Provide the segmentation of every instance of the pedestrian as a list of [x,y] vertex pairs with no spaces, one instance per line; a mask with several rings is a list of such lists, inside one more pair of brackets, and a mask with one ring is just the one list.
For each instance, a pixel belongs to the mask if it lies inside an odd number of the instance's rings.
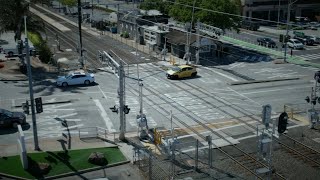
[[291,52],[290,53],[292,57],[293,54],[293,50],[291,48]]

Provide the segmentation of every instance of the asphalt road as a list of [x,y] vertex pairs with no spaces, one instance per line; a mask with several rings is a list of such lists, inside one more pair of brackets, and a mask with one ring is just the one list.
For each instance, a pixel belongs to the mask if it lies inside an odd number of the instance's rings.
[[[221,125],[224,129],[218,130],[225,137],[230,137],[235,141],[254,135],[256,123],[261,121],[260,115],[262,110],[262,105],[268,104],[272,105],[274,115],[283,111],[283,105],[289,103],[305,103],[304,98],[308,95],[313,84],[312,80],[314,69],[306,69],[302,67],[288,64],[274,64],[270,62],[259,62],[261,63],[241,64],[236,63],[226,66],[219,66],[215,68],[199,67],[198,72],[199,76],[191,79],[169,80],[165,77],[165,72],[157,65],[150,63],[139,65],[139,73],[144,85],[143,92],[143,111],[147,116],[149,128],[159,128],[170,129],[170,110],[173,114],[173,127],[185,130],[191,126],[198,126],[197,131],[205,135],[209,133],[206,128]],[[111,72],[96,72],[96,84],[91,86],[77,86],[65,88],[57,88],[52,79],[36,82],[34,88],[36,97],[42,96],[44,102],[57,102],[70,99],[71,103],[45,105],[43,113],[37,115],[38,133],[40,138],[48,138],[59,137],[66,129],[61,123],[61,119],[67,120],[70,133],[76,136],[81,128],[84,134],[89,133],[85,128],[98,126],[106,129],[110,132],[119,132],[119,116],[108,108],[118,104],[117,91],[118,79]],[[126,128],[128,132],[137,132],[136,116],[139,112],[139,106],[137,76],[137,66],[132,64],[129,68],[129,75],[126,79],[126,104],[131,108],[130,112],[126,117]],[[1,98],[1,107],[13,110],[21,111],[21,108],[12,108],[25,101],[28,96],[27,82],[8,83],[0,82]],[[278,77],[300,77],[299,80],[284,81],[233,86],[229,83],[245,80],[223,69],[229,69],[257,80],[270,79]],[[2,131],[0,136],[3,143],[16,143],[16,138],[15,132]],[[195,135],[189,132],[184,132],[184,136],[178,139],[184,141],[193,139]],[[26,139],[32,140],[32,127],[28,127],[25,131]],[[29,115],[27,121],[31,125],[31,116]],[[199,123],[207,125],[205,127]]]
[[[126,131],[136,134],[138,130],[136,116],[139,112],[138,86],[137,81],[138,76],[136,63],[140,63],[139,68],[139,75],[144,85],[143,92],[143,111],[147,116],[149,128],[171,129],[170,110],[173,115],[172,121],[174,126],[181,134],[178,140],[182,142],[193,140],[196,135],[206,136],[204,135],[212,134],[218,146],[221,138],[212,133],[212,128],[224,137],[235,143],[242,139],[255,136],[255,127],[261,120],[262,105],[268,104],[272,105],[274,115],[283,111],[283,105],[289,103],[305,103],[304,98],[310,94],[314,72],[318,69],[287,64],[274,64],[270,61],[252,62],[240,62],[212,67],[198,67],[198,74],[196,78],[177,80],[168,80],[165,76],[165,72],[158,63],[146,63],[144,54],[139,52],[137,56],[129,49],[120,48],[125,46],[109,38],[108,41],[84,33],[84,43],[92,53],[102,47],[116,49],[120,55],[131,60],[132,64],[125,68],[127,76],[126,81],[126,103],[131,110],[126,117]],[[55,86],[53,78],[34,82],[35,97],[42,96],[44,103],[51,103],[68,100],[68,103],[45,105],[43,113],[37,115],[38,133],[40,139],[58,137],[67,130],[61,123],[61,119],[68,121],[69,132],[75,135],[79,134],[79,130],[85,135],[88,131],[87,127],[101,127],[106,129],[110,132],[119,132],[119,115],[109,109],[118,103],[117,91],[118,87],[118,80],[107,67],[105,71],[96,72],[96,84],[87,87],[83,86],[77,86],[65,88],[59,88]],[[28,98],[28,82],[2,82],[0,86],[1,96],[0,103],[1,107],[12,110],[21,111],[21,108],[14,108],[14,106],[19,105]],[[268,80],[278,78],[287,78],[290,77],[298,77],[298,80],[283,81],[241,85],[232,85],[230,83],[251,80]],[[16,136],[15,131],[0,130],[1,143],[16,143]],[[30,114],[27,120],[29,125],[24,128],[27,141],[33,139]],[[74,31],[64,35],[67,40],[71,37],[75,42]],[[76,29],[70,25],[63,23],[71,29]],[[70,42],[71,47],[76,43]],[[184,147],[187,152],[189,147]],[[290,126],[295,125],[290,122]]]

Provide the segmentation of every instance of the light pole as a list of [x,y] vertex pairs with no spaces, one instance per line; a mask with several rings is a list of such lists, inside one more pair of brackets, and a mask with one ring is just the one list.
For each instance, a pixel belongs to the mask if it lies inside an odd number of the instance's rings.
[[83,60],[84,62],[83,55],[82,40],[82,35],[81,26],[82,20],[81,5],[81,0],[78,0],[78,19],[79,35],[80,55],[80,60],[82,68],[84,67],[84,65]]
[[278,24],[277,24],[279,27],[280,16],[280,12],[281,0],[279,0],[278,11]]
[[34,141],[34,149],[38,151],[40,151],[39,145],[38,142],[37,128],[35,111],[34,104],[33,88],[32,79],[31,65],[30,64],[29,47],[27,33],[26,16],[24,16],[25,35],[26,36],[25,40],[26,52],[27,70],[28,74],[29,90],[31,104],[32,120],[33,131]]
[[284,62],[288,62],[286,61],[287,59],[287,44],[286,40],[288,36],[289,31],[289,27],[287,26],[289,26],[290,16],[291,13],[290,12],[291,5],[298,1],[298,0],[293,1],[295,2],[291,2],[291,0],[290,0],[288,2],[287,18],[286,31],[286,35],[284,39],[285,39],[285,45],[284,58]]

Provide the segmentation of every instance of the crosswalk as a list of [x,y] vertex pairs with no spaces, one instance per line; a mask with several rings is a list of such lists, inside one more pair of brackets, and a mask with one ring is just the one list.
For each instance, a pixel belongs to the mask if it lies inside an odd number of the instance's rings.
[[240,61],[249,62],[268,62],[272,60],[273,59],[269,56],[261,55],[255,55],[251,56],[245,56],[240,59]]
[[316,54],[311,54],[297,55],[300,57],[304,59],[305,60],[309,60],[320,59],[320,53],[314,53]]

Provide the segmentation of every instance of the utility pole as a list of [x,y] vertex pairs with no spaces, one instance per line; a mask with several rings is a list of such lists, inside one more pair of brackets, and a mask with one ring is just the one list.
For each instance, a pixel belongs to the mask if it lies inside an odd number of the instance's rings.
[[120,61],[119,72],[119,103],[120,123],[120,132],[119,139],[122,141],[126,140],[125,139],[125,123],[124,106],[124,72],[123,65],[122,61]]
[[93,14],[94,10],[93,5],[93,0],[91,2],[91,11],[92,9],[91,14],[91,19],[90,23],[92,24]]
[[286,42],[289,32],[289,27],[287,26],[289,26],[291,11],[291,5],[298,1],[299,0],[297,0],[293,2],[291,2],[291,0],[288,1],[287,18],[286,31],[286,35],[284,39],[285,39],[285,45],[284,58],[284,62],[287,62],[287,42]]
[[82,68],[84,67],[83,51],[82,44],[82,34],[81,27],[82,19],[81,4],[81,0],[78,0],[78,19],[79,35],[80,55],[80,60]]
[[29,46],[28,42],[27,31],[26,16],[24,16],[25,34],[26,38],[25,39],[26,52],[27,68],[28,73],[29,91],[31,104],[32,118],[33,133],[34,139],[34,148],[36,151],[40,151],[39,145],[38,142],[37,128],[36,119],[34,104],[33,88],[32,79],[31,64],[30,66]]
[[196,51],[196,63],[194,64],[199,64],[200,58],[200,21],[198,18],[197,22],[197,26],[196,31],[197,35],[196,42],[196,48],[197,46]]
[[280,16],[280,12],[281,0],[279,0],[278,11],[278,24],[277,24],[279,27]]

